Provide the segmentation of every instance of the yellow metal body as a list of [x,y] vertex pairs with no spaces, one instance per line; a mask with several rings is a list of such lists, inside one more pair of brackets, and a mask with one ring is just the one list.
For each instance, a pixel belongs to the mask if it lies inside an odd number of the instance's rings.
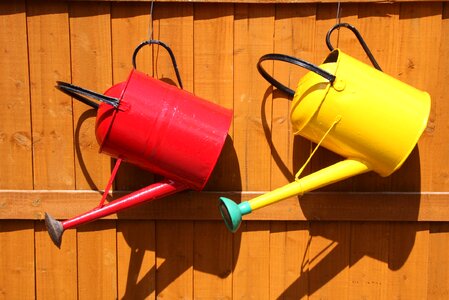
[[294,97],[290,117],[296,134],[300,135],[342,156],[344,160],[299,179],[302,167],[299,171],[294,182],[248,201],[237,204],[229,199],[221,197],[220,210],[227,226],[234,233],[238,228],[243,216],[257,209],[293,196],[299,195],[371,170],[382,176],[388,176],[400,167],[414,148],[426,126],[430,111],[431,100],[429,95],[351,57],[336,49],[330,53],[320,68],[334,75],[335,79],[332,83],[314,72],[307,73],[299,82]]
[[356,159],[365,163],[374,171],[383,176],[388,176],[399,168],[414,148],[426,126],[430,110],[430,98],[429,94],[406,84],[345,54],[337,49],[332,52],[320,67],[334,74],[336,79],[333,85],[315,73],[309,72],[300,81],[294,97],[291,113],[291,121],[298,134],[314,142],[318,142],[338,116],[342,117],[340,121],[324,140],[322,146],[344,157]]
[[248,201],[251,211],[278,201],[313,190],[362,173],[372,170],[382,176],[388,176],[400,167],[414,148],[427,124],[431,102],[429,94],[408,85],[335,49],[319,67],[337,76],[333,84],[314,72],[307,73],[299,82],[295,93],[290,117],[296,134],[300,135],[340,155],[346,159],[295,181],[287,185]]

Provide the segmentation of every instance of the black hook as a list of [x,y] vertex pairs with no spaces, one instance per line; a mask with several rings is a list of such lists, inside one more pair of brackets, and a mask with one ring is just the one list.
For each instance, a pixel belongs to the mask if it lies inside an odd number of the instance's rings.
[[132,63],[135,70],[136,68],[136,57],[138,52],[143,46],[152,44],[156,44],[161,46],[166,49],[170,56],[175,72],[180,88],[183,89],[182,81],[180,76],[175,57],[170,47],[166,44],[159,40],[147,40],[138,45],[134,51],[132,58]]
[[358,40],[374,67],[380,71],[382,71],[381,67],[379,65],[372,54],[366,43],[357,29],[353,26],[347,23],[339,23],[335,25],[328,31],[328,32],[326,36],[326,42],[327,46],[330,51],[331,51],[335,50],[330,41],[330,37],[333,31],[338,28],[343,27],[344,27],[350,30],[354,33]]

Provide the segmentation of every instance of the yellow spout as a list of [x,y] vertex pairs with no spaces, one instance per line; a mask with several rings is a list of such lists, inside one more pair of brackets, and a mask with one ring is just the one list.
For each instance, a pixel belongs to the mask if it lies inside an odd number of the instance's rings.
[[230,199],[223,197],[220,198],[219,208],[222,216],[228,229],[233,232],[237,231],[242,220],[242,216],[251,213],[252,211],[291,197],[304,194],[306,192],[314,190],[319,188],[351,177],[360,174],[367,172],[371,170],[367,165],[357,160],[348,159],[339,162],[304,177],[277,189],[247,201],[238,204]]
[[305,193],[336,182],[346,179],[350,177],[370,171],[369,167],[357,160],[347,159],[320,170],[291,183],[248,201],[252,211],[296,195],[301,195]]

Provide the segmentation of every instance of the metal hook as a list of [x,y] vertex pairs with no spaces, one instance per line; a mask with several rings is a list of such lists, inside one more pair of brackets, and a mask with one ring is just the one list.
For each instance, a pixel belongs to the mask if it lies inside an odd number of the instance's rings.
[[331,51],[335,50],[330,41],[330,37],[333,31],[338,28],[343,27],[344,27],[350,30],[354,33],[358,40],[374,67],[380,71],[382,71],[381,67],[379,65],[372,54],[366,43],[357,29],[353,26],[347,23],[339,23],[335,25],[328,31],[328,32],[326,36],[326,42],[327,46],[330,51]]
[[166,44],[159,40],[147,40],[138,45],[134,51],[132,58],[132,63],[135,70],[136,68],[136,57],[138,52],[143,46],[152,44],[156,44],[161,46],[166,49],[170,56],[175,72],[180,88],[183,89],[182,81],[180,76],[175,57],[170,47]]

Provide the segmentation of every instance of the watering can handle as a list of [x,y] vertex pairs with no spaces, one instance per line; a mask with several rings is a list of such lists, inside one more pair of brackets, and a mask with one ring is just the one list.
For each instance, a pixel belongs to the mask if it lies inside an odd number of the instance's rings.
[[343,27],[344,27],[352,31],[357,38],[369,59],[375,68],[379,70],[379,71],[383,71],[375,59],[372,53],[368,47],[366,43],[359,32],[354,26],[347,23],[337,23],[327,32],[326,39],[327,48],[331,51],[335,50],[330,41],[330,37],[333,31],[338,28]]
[[334,82],[336,77],[332,74],[324,70],[313,64],[298,58],[282,54],[271,53],[273,54],[267,54],[262,56],[259,60],[257,64],[257,68],[260,74],[270,83],[280,90],[293,97],[295,93],[293,90],[287,87],[275,79],[270,75],[266,71],[261,65],[262,62],[268,60],[273,60],[282,61],[296,65],[307,69],[327,79],[330,83]]
[[60,81],[57,81],[56,87],[63,92],[72,97],[90,106],[95,109],[98,109],[99,104],[88,99],[84,95],[91,98],[105,103],[111,105],[116,108],[118,107],[120,100],[116,98],[97,93],[90,90],[79,87],[72,84]]
[[143,46],[153,44],[159,45],[166,49],[170,56],[175,72],[180,88],[183,89],[183,86],[179,71],[177,65],[175,57],[170,47],[166,44],[159,40],[146,40],[148,41],[144,41],[138,45],[134,51],[132,58],[132,63],[135,70],[136,68],[136,57],[138,52]]

